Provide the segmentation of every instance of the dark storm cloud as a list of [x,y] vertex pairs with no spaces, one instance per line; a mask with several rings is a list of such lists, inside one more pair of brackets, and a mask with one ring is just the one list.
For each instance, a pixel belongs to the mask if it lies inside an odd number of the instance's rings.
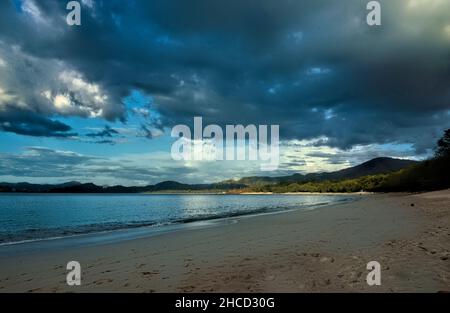
[[0,130],[19,134],[23,135],[45,137],[72,137],[78,135],[72,131],[71,127],[61,122],[50,119],[32,112],[13,109],[11,110],[0,111]]
[[144,137],[149,138],[147,139],[152,139],[153,137],[153,135],[150,129],[148,129],[145,125],[141,125],[141,130],[143,131]]
[[[6,44],[19,46],[31,63],[43,60],[64,62],[63,67],[55,66],[47,75],[57,75],[66,66],[82,75],[63,76],[82,78],[86,86],[68,97],[73,105],[84,109],[29,104],[42,91],[30,92],[24,100],[34,111],[44,115],[55,114],[89,116],[92,112],[108,120],[126,120],[127,114],[121,101],[134,89],[138,89],[154,98],[153,106],[161,115],[159,119],[165,126],[191,121],[194,115],[202,115],[205,123],[232,124],[279,124],[284,139],[302,139],[326,136],[328,145],[345,148],[360,144],[385,143],[413,143],[419,152],[431,147],[441,130],[449,125],[450,91],[450,3],[446,1],[382,1],[382,27],[370,28],[365,22],[367,1],[288,1],[214,1],[210,0],[182,1],[157,0],[153,1],[93,1],[93,8],[83,4],[82,26],[71,28],[64,24],[65,1],[28,1],[22,1],[20,13],[12,0],[0,3],[0,40]],[[47,82],[53,102],[56,94],[66,95],[73,86],[71,78],[61,81],[48,78]],[[10,74],[17,78],[0,80],[8,90],[19,90],[30,82],[18,71]],[[105,104],[89,105],[96,96],[106,96]],[[98,94],[89,93],[93,84],[99,87]]]
[[83,141],[86,142],[100,144],[105,144],[114,145],[118,143],[118,138],[122,137],[118,131],[112,128],[108,125],[105,125],[103,129],[93,132],[88,133],[84,136],[95,139],[94,141]]
[[107,137],[111,138],[116,135],[120,133],[116,130],[107,125],[105,125],[104,129],[100,131],[86,134],[86,136],[91,137],[100,137],[102,138]]

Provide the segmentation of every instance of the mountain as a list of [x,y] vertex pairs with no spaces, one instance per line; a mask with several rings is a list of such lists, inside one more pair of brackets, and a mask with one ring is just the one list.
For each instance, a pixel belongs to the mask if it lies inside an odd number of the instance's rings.
[[234,181],[225,181],[231,183],[235,183],[249,185],[260,185],[284,183],[307,182],[315,182],[340,180],[356,178],[364,176],[389,173],[397,171],[418,163],[417,161],[391,158],[385,157],[378,158],[375,158],[356,166],[333,172],[312,173],[303,175],[298,173],[289,176],[273,177],[256,176],[252,177],[247,177]]
[[380,174],[384,174],[394,172],[418,163],[417,161],[401,159],[390,158],[384,157],[379,157],[381,158],[376,158],[356,166],[345,169],[335,172],[329,173],[323,176],[328,180],[334,180],[349,179],[364,176]]
[[184,184],[173,181],[165,181],[154,185],[142,186],[134,186],[128,187],[119,185],[113,186],[101,186],[91,183],[86,183],[72,182],[61,184],[57,184],[53,185],[47,184],[13,183],[0,183],[0,192],[12,192],[35,193],[139,193],[152,192],[175,191],[219,191],[244,188],[246,186],[242,184],[232,183],[197,184]]
[[119,185],[115,186],[99,186],[92,183],[69,182],[55,185],[45,184],[13,183],[0,183],[0,192],[48,193],[139,193],[152,192],[175,191],[224,191],[242,189],[249,186],[260,185],[269,185],[281,183],[291,183],[314,182],[331,181],[349,179],[370,175],[392,173],[418,163],[416,161],[387,158],[376,158],[357,166],[330,173],[294,174],[289,176],[277,177],[246,177],[236,181],[231,180],[210,184],[185,184],[174,181],[165,181],[154,185],[142,186],[134,186],[128,187]]

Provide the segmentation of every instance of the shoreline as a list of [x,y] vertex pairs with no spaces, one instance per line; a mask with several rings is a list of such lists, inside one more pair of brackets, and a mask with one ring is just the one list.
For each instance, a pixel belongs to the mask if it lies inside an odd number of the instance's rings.
[[[220,214],[215,215],[186,217],[185,219],[162,221],[164,222],[143,221],[139,224],[130,225],[127,223],[111,228],[101,228],[84,232],[80,231],[69,233],[62,229],[52,235],[44,237],[26,238],[18,236],[12,241],[0,242],[0,256],[3,247],[13,246],[25,244],[31,244],[56,240],[73,241],[78,244],[95,242],[110,241],[114,238],[118,240],[133,239],[134,237],[139,238],[147,236],[151,236],[155,233],[177,231],[180,229],[202,227],[207,224],[214,224],[225,223],[229,220],[262,215],[285,213],[294,210],[309,210],[333,204],[333,200],[315,204],[307,204],[293,208],[291,207],[272,209],[258,209],[247,211],[224,212]],[[348,194],[345,199],[334,200],[335,202],[346,201],[354,201],[358,199]],[[342,196],[337,194],[335,195],[322,194],[322,196]]]
[[[450,290],[449,240],[450,232],[450,190],[418,194],[377,194],[358,200],[324,206],[310,211],[297,210],[283,213],[239,218],[236,222],[202,228],[194,228],[123,241],[85,246],[37,251],[15,255],[3,255],[0,259],[0,292],[206,292],[407,292],[433,292]],[[82,269],[82,286],[74,288],[65,285],[65,265],[72,260],[80,261]],[[369,287],[365,282],[366,263],[376,259],[382,266],[382,286]]]
[[288,192],[284,193],[264,192],[244,192],[242,193],[238,193],[235,195],[347,195],[351,196],[360,195],[370,195],[381,194],[383,193],[367,192],[350,192],[346,193],[342,192],[322,192],[324,193],[318,192]]
[[362,195],[385,194],[381,192],[340,192],[287,192],[283,193],[267,192],[244,192],[236,193],[224,191],[218,192],[173,192],[167,191],[169,192],[156,192],[116,193],[56,193],[48,192],[50,193],[36,192],[0,192],[0,196],[3,194],[36,195],[62,195],[66,194],[73,195]]

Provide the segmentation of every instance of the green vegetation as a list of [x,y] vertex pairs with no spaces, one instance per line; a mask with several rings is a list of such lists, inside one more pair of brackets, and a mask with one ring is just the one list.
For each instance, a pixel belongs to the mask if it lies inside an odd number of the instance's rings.
[[298,183],[256,186],[252,187],[252,191],[259,192],[290,193],[288,192],[317,192],[321,193],[330,192],[341,192],[345,193],[349,192],[372,191],[382,186],[389,174],[381,174],[377,175],[366,176],[354,179],[350,179],[338,181],[332,181],[314,182]]
[[390,174],[380,188],[374,190],[377,191],[423,191],[444,189],[450,187],[450,129],[445,131],[443,136],[438,142],[436,152],[434,158],[427,160],[394,173]]
[[450,157],[446,156],[447,157],[437,157],[412,166],[391,174],[390,174],[379,188],[375,188],[374,191],[383,191],[387,192],[394,191],[424,191],[444,189],[450,187]]
[[436,158],[450,158],[450,129],[447,129],[444,133],[443,137],[438,141],[437,146],[436,154]]

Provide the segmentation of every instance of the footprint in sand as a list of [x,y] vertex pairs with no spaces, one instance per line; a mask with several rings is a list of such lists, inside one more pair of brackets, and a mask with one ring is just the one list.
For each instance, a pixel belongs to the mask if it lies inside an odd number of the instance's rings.
[[152,271],[154,272],[147,271],[145,272],[141,272],[141,274],[145,276],[152,275],[157,275],[160,273],[157,271]]

